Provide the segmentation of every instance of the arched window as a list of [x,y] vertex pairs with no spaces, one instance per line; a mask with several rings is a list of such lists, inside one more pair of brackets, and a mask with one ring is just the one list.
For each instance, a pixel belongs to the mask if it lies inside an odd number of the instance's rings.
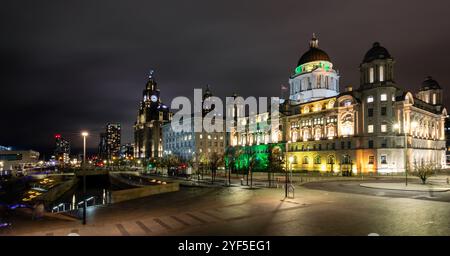
[[381,65],[379,67],[379,81],[382,82],[384,81],[384,67],[385,66]]
[[314,159],[314,164],[321,164],[321,159],[320,155],[316,155]]
[[335,159],[333,155],[329,155],[327,159],[327,163],[330,164],[334,164],[335,163]]
[[305,164],[309,164],[309,160],[308,156],[304,156],[303,158],[303,162],[301,163]]

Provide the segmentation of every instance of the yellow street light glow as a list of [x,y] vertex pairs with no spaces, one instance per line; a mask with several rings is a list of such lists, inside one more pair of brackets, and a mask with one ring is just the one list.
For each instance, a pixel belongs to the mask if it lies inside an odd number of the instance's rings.
[[84,137],[86,137],[90,134],[88,132],[84,131],[80,134]]
[[294,157],[292,156],[289,157],[289,162],[292,163],[294,159]]
[[393,128],[397,130],[401,127],[400,126],[397,122],[396,124],[394,124]]

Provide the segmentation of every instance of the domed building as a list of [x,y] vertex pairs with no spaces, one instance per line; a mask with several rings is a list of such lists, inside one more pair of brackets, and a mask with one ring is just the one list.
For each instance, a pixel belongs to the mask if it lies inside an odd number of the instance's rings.
[[301,103],[334,96],[339,93],[339,74],[333,69],[333,65],[327,53],[318,47],[319,42],[316,36],[313,33],[313,37],[310,42],[310,49],[302,55],[298,62],[297,66],[294,71],[289,80],[290,88],[290,94],[289,99],[294,103]]
[[443,97],[442,93],[442,89],[437,81],[432,78],[431,76],[427,76],[425,80],[423,81],[420,89],[418,93],[417,94],[417,98],[427,103],[434,105],[442,105]]

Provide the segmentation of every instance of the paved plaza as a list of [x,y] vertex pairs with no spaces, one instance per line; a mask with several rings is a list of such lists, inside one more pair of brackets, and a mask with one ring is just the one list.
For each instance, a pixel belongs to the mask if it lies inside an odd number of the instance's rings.
[[[126,236],[159,235],[357,235],[366,236],[371,233],[382,235],[450,235],[450,192],[437,192],[439,201],[429,196],[417,197],[417,194],[390,195],[384,190],[375,190],[361,187],[359,181],[335,181],[331,182],[314,182],[301,186],[297,185],[294,199],[284,199],[284,190],[280,188],[269,188],[250,189],[238,186],[232,187],[184,187],[178,192],[159,195],[106,206],[88,207],[88,224],[84,226],[78,220],[74,221],[47,218],[38,222],[22,218],[14,221],[12,229],[2,231],[2,235],[65,236],[73,232],[82,236],[99,235]],[[357,193],[356,189],[367,190],[366,193]],[[347,192],[335,188],[347,187]]]

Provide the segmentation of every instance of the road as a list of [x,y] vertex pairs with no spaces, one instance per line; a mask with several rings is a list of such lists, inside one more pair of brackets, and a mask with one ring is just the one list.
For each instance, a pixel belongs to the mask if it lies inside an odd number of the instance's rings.
[[354,194],[369,195],[385,197],[398,198],[405,198],[425,200],[439,201],[446,202],[450,202],[450,191],[446,192],[425,192],[405,191],[382,189],[378,189],[361,187],[360,184],[364,183],[389,182],[401,182],[404,180],[398,179],[388,181],[386,180],[380,180],[376,181],[372,180],[368,181],[341,181],[337,182],[333,181],[323,182],[313,182],[304,184],[303,186],[310,189],[333,192],[341,192]]
[[[70,233],[77,233],[81,235],[358,235],[365,236],[372,232],[382,235],[450,235],[450,203],[437,200],[425,200],[413,198],[382,196],[370,194],[317,190],[319,184],[296,187],[296,199],[283,200],[284,189],[248,189],[240,187],[193,188],[182,188],[179,192],[169,193],[101,207],[90,207],[88,211],[88,225],[84,226],[77,222],[48,219],[33,222],[22,219],[16,220],[11,230],[3,231],[3,235],[66,235]],[[340,185],[332,184],[331,189]],[[352,189],[351,185],[343,185]]]

